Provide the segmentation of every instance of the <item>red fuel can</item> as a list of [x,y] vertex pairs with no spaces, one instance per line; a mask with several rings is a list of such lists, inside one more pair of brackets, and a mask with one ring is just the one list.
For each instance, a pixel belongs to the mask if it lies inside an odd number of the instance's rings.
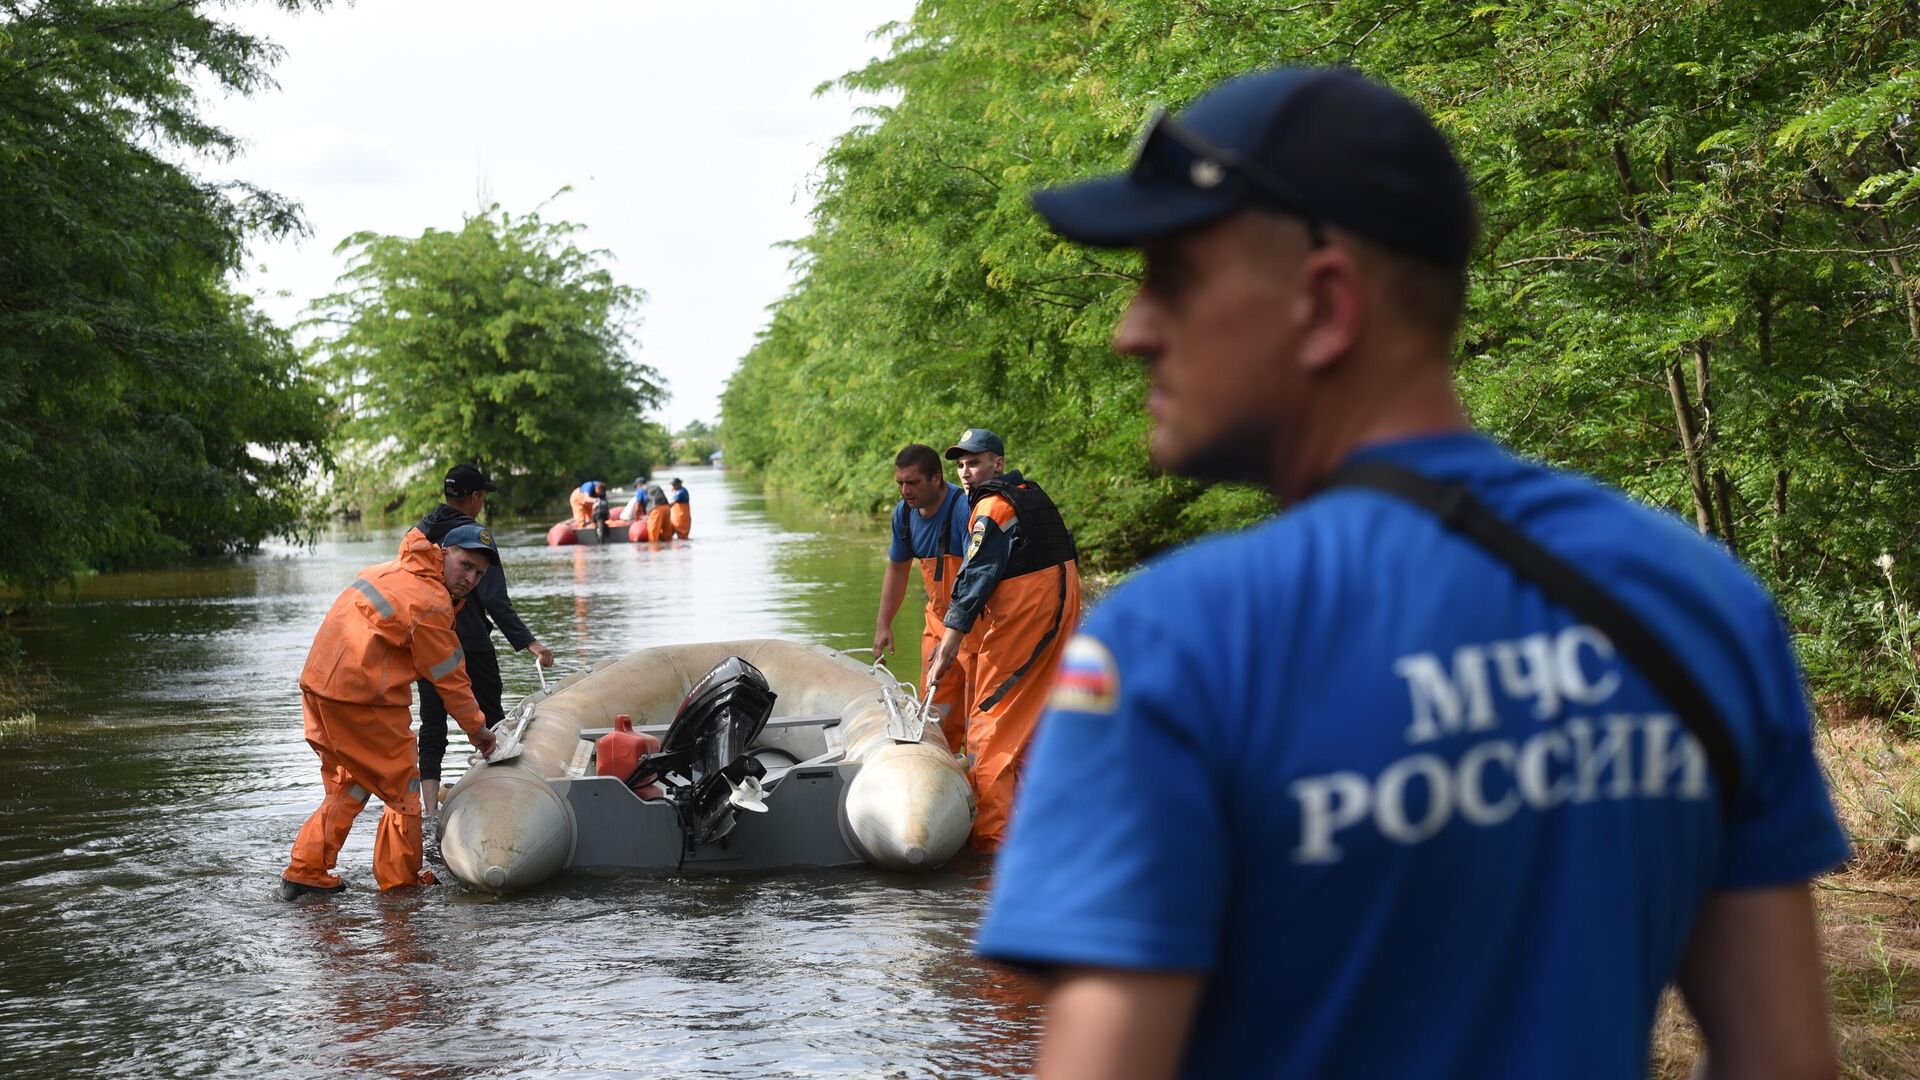
[[[621,714],[615,717],[615,729],[601,737],[596,744],[596,774],[603,776],[612,776],[625,780],[631,776],[640,758],[659,750],[660,738],[647,733],[635,731],[631,715]],[[629,785],[641,798],[658,798],[664,795],[663,789],[651,782],[655,777],[650,774]]]

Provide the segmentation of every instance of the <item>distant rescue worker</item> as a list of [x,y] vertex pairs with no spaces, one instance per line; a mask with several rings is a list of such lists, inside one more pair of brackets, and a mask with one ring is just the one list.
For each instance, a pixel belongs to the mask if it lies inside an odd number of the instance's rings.
[[1033,482],[1005,468],[1004,443],[993,431],[970,427],[944,455],[957,463],[971,506],[967,549],[943,620],[944,632],[928,668],[928,677],[942,684],[959,660],[969,633],[980,622],[968,694],[971,707],[964,734],[977,806],[973,845],[991,850],[1003,840],[1026,747],[1043,712],[1064,645],[1076,628],[1081,603],[1075,543],[1052,500]]
[[596,514],[603,520],[605,516],[606,487],[602,481],[589,480],[584,482],[569,495],[572,523],[577,527],[587,527],[595,524]]
[[690,504],[690,496],[681,479],[676,477],[671,480],[672,492],[670,506],[670,519],[674,535],[679,538],[690,538],[691,517]]
[[646,487],[647,505],[647,528],[649,541],[662,542],[672,538],[673,530],[669,500],[664,489],[658,483],[651,483]]
[[[491,630],[497,626],[515,651],[529,650],[541,666],[552,667],[555,658],[518,616],[509,595],[504,566],[491,564],[456,613],[455,623],[473,693],[490,728],[504,718],[503,681]],[[485,505],[485,494],[498,489],[481,469],[461,463],[448,470],[443,481],[443,503],[424,517],[417,526],[429,541],[439,543],[452,529],[475,524]],[[442,766],[447,743],[447,709],[431,681],[423,677],[416,683],[419,694],[419,757],[424,815],[432,818],[438,811]]]
[[629,500],[622,508],[621,519],[628,523],[644,520],[646,510],[645,477],[635,477],[632,486],[633,492]]
[[[961,487],[945,480],[939,454],[930,445],[912,444],[900,451],[895,460],[894,481],[901,496],[891,518],[892,537],[884,573],[873,647],[877,659],[896,649],[891,625],[906,596],[910,563],[917,558],[926,595],[921,662],[923,679],[945,630],[944,620],[967,547],[971,510]],[[963,753],[969,702],[967,692],[977,635],[967,635],[952,666],[936,688],[934,703],[949,707],[942,724],[950,749]]]
[[416,678],[430,679],[476,749],[490,754],[495,740],[472,693],[455,625],[455,607],[499,558],[489,532],[474,524],[449,530],[438,546],[415,527],[402,538],[397,559],[365,569],[334,602],[315,637],[300,678],[305,737],[320,759],[325,798],[299,831],[278,890],[283,900],[346,887],[332,869],[354,820],[371,793],[384,803],[373,854],[374,877],[381,891],[435,883],[432,873],[422,871],[421,784],[411,726],[411,686]]
[[1259,483],[1290,508],[1262,524],[1179,548],[1114,588],[1067,649],[978,937],[981,953],[1050,970],[1039,1077],[1644,1078],[1663,987],[1675,980],[1704,1037],[1699,1077],[1830,1077],[1836,1074],[1810,880],[1848,857],[1814,750],[1812,720],[1787,628],[1766,592],[1726,548],[1610,487],[1524,458],[1472,429],[1451,377],[1477,220],[1469,179],[1429,116],[1393,89],[1341,67],[1272,69],[1227,82],[1151,124],[1128,171],[1032,197],[1056,234],[1099,247],[1141,249],[1145,272],[1113,336],[1116,351],[1144,361],[1154,465],[1201,481]]

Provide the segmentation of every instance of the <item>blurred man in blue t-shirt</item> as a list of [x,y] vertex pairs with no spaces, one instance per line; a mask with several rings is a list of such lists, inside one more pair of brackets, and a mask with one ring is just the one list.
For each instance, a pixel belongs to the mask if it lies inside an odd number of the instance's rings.
[[[926,599],[921,662],[923,675],[945,630],[944,623],[954,583],[967,552],[970,511],[963,489],[944,478],[940,455],[930,445],[910,444],[895,457],[894,482],[901,497],[891,516],[891,539],[876,622],[873,648],[877,659],[895,650],[892,622],[905,598],[911,561],[919,560]],[[941,726],[951,749],[957,753],[965,749],[965,723],[968,714],[972,653],[964,641],[959,659],[936,688],[934,703],[948,707]]]
[[[1293,507],[1279,519],[1177,551],[1115,589],[1071,642],[1036,742],[978,945],[983,954],[1052,970],[1041,1076],[1643,1077],[1661,988],[1675,978],[1706,1038],[1706,1076],[1827,1076],[1834,1067],[1808,880],[1847,856],[1811,745],[1811,720],[1787,632],[1767,595],[1723,548],[1608,488],[1525,460],[1470,429],[1449,377],[1476,217],[1465,177],[1432,122],[1400,96],[1347,70],[1289,69],[1233,80],[1150,128],[1129,173],[1034,196],[1053,230],[1085,244],[1142,249],[1146,274],[1116,333],[1115,348],[1145,361],[1156,464],[1201,479],[1261,483]],[[1660,641],[1725,724],[1699,724],[1611,639],[1426,508],[1374,489],[1323,485],[1387,463],[1450,484],[1589,581]]]

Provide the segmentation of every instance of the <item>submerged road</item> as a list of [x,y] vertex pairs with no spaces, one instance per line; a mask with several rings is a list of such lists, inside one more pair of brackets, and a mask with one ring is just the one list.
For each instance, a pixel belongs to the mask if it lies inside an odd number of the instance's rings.
[[[728,877],[565,875],[530,893],[500,901],[448,886],[386,896],[374,892],[369,868],[376,806],[363,814],[339,862],[351,891],[325,901],[281,904],[272,892],[295,831],[321,797],[316,760],[301,738],[296,676],[322,613],[360,567],[392,557],[399,529],[329,537],[313,549],[278,548],[253,558],[176,571],[102,576],[19,629],[62,686],[29,732],[0,732],[0,1075],[337,1076],[1007,1076],[1028,1070],[1037,1018],[1032,981],[975,961],[966,950],[988,883],[979,863],[911,877],[858,869]],[[690,469],[694,540],[661,547],[545,548],[543,522],[499,530],[517,607],[568,670],[654,643],[777,635],[849,648],[869,645],[885,532],[785,511],[726,474]],[[530,660],[501,647],[510,703],[537,684]],[[895,624],[897,640],[918,647],[918,585]],[[455,729],[448,778],[464,769],[466,747]]]

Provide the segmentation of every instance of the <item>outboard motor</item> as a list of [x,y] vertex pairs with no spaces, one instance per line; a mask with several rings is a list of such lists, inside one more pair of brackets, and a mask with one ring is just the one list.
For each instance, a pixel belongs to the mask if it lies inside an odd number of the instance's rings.
[[736,807],[765,812],[759,781],[766,768],[747,750],[751,742],[764,730],[776,698],[762,672],[742,658],[732,655],[711,669],[684,698],[656,752],[640,759],[634,772],[656,772],[669,779],[669,796],[677,806],[688,847],[723,839],[734,827]]

